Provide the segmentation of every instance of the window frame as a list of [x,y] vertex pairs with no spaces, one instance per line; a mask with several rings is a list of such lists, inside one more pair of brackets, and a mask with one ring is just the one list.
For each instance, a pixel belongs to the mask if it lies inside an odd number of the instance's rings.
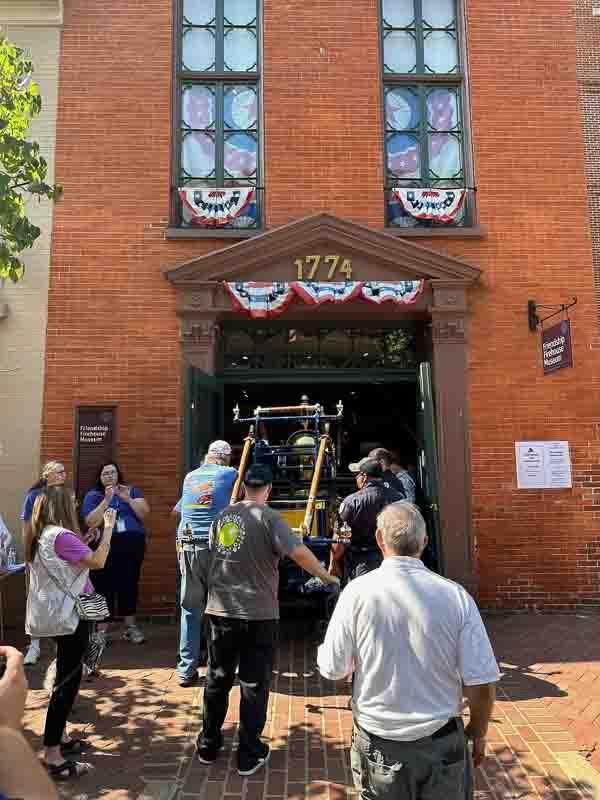
[[[389,27],[384,25],[384,0],[378,1],[379,26],[381,122],[384,185],[383,200],[384,224],[386,232],[404,236],[427,236],[484,237],[486,232],[480,227],[474,173],[474,160],[471,129],[471,116],[467,24],[465,10],[466,0],[455,0],[458,67],[453,73],[391,73],[386,71],[384,46],[385,34]],[[458,91],[461,112],[462,148],[464,187],[467,191],[465,200],[467,217],[464,225],[436,225],[432,226],[418,225],[406,227],[391,225],[388,220],[388,194],[392,187],[388,179],[387,146],[386,93],[387,88],[399,88],[403,87],[438,88],[448,87]],[[422,0],[415,0],[415,9],[419,11],[419,20],[415,19],[415,29],[418,34],[422,29]],[[416,61],[418,66],[421,44],[416,41]],[[415,183],[423,184],[423,179],[414,179]],[[421,153],[422,142],[419,138],[419,148]]]
[[[262,0],[256,0],[256,18],[257,60],[253,71],[216,70],[216,66],[223,57],[224,30],[223,18],[224,0],[215,0],[216,33],[215,52],[215,69],[203,71],[187,70],[183,68],[183,18],[184,0],[175,0],[174,7],[172,39],[172,105],[169,224],[166,238],[247,238],[264,231],[264,205],[262,201],[263,149],[262,73],[261,68],[263,43],[262,38]],[[223,178],[223,182],[234,189],[236,180],[239,186],[254,186],[256,190],[257,224],[252,228],[208,228],[185,226],[182,221],[177,191],[181,184],[182,112],[182,97],[184,85],[194,85],[212,86],[215,90],[215,96],[225,94],[224,88],[228,85],[238,86],[246,84],[256,88],[257,104],[256,138],[257,142],[257,168],[253,182],[242,183],[243,179]],[[222,119],[215,121],[223,124],[219,129],[215,123],[215,173],[224,168],[222,155],[217,145],[223,145],[227,132]],[[220,178],[215,174],[215,187],[219,188]]]

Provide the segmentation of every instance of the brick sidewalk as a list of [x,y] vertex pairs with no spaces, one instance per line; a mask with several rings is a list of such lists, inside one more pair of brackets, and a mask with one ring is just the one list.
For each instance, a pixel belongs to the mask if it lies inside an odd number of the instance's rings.
[[[101,678],[83,687],[75,712],[75,730],[85,735],[93,747],[88,758],[95,768],[94,773],[61,788],[62,795],[70,800],[235,800],[345,800],[353,796],[349,766],[349,742],[352,722],[345,695],[337,695],[329,682],[321,680],[314,668],[316,639],[283,637],[275,672],[266,734],[273,751],[268,770],[244,780],[237,775],[232,755],[239,691],[235,688],[227,721],[226,746],[221,760],[208,770],[193,759],[202,689],[180,689],[174,674],[175,628],[147,627],[148,643],[136,649],[119,641],[108,649]],[[600,644],[596,632],[600,617],[548,616],[521,615],[488,618],[487,623],[504,673],[489,739],[491,753],[483,769],[478,771],[476,800],[600,798],[600,777],[593,767],[600,767]],[[32,672],[26,726],[38,747],[45,714],[46,698],[41,686],[42,668]]]

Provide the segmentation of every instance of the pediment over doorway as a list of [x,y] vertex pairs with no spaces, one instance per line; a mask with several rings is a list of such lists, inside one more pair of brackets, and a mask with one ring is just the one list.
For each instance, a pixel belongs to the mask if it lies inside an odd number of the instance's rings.
[[[352,264],[352,280],[379,281],[423,279],[427,281],[451,281],[466,288],[480,277],[480,270],[464,261],[383,232],[325,213],[321,213],[275,228],[257,236],[198,257],[164,271],[165,276],[174,286],[183,289],[194,285],[226,281],[293,281],[298,279],[297,261],[312,255],[340,256],[340,266],[346,258]],[[327,280],[329,270],[334,262],[330,261],[320,267],[321,274],[313,276],[315,280]],[[328,280],[344,280],[346,276],[338,274]]]

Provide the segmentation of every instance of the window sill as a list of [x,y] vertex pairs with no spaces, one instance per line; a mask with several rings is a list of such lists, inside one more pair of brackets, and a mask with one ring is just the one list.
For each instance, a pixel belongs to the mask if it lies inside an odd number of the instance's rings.
[[216,228],[204,229],[182,228],[176,227],[169,227],[165,229],[165,237],[167,240],[184,239],[211,239],[215,240],[230,239],[244,239],[251,238],[264,233],[264,229],[218,229]]
[[400,238],[444,238],[465,239],[470,238],[479,239],[483,239],[487,238],[487,229],[476,224],[475,226],[446,228],[410,228],[386,227],[384,232]]

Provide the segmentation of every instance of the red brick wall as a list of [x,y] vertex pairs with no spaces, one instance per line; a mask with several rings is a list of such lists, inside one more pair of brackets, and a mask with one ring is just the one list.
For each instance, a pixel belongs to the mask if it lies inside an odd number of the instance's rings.
[[[596,323],[577,85],[574,8],[563,0],[507,0],[501,4],[469,0],[468,13],[472,125],[480,218],[488,233],[485,239],[433,238],[422,243],[465,258],[484,269],[483,283],[473,294],[472,343],[470,362],[474,528],[480,553],[481,597],[486,605],[517,606],[540,604],[556,607],[600,601],[596,499],[600,496],[599,426],[594,392],[600,377],[593,345]],[[73,407],[76,403],[119,402],[121,459],[129,479],[145,491],[153,509],[149,525],[154,537],[144,571],[143,604],[158,609],[174,583],[173,524],[168,515],[179,488],[181,371],[174,293],[159,269],[224,244],[204,241],[166,242],[163,237],[169,199],[171,55],[171,8],[162,0],[106,0],[101,7],[91,0],[70,0],[65,9],[57,154],[57,178],[65,187],[65,200],[56,208],[49,310],[43,452],[71,460]],[[377,9],[377,0],[264,1],[265,182],[268,223],[275,226],[323,209],[379,228],[383,224],[383,179]],[[575,468],[574,491],[518,492],[515,487],[514,440],[564,438],[571,442]],[[547,304],[562,302],[575,293],[580,299],[573,316],[576,367],[545,379],[541,374],[538,336],[527,332],[526,307],[529,296]]]

